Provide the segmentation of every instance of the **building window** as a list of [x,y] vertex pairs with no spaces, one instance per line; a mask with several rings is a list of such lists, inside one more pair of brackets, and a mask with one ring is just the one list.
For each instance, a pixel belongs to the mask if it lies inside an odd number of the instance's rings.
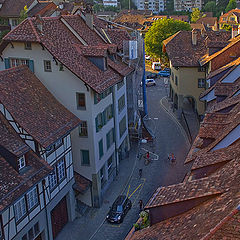
[[34,235],[33,228],[31,228],[30,230],[29,228],[28,235],[28,239],[32,239],[30,240],[34,239]]
[[100,173],[101,187],[105,186],[104,185],[104,181],[105,183],[104,179],[105,181],[104,174],[104,166],[100,169]]
[[24,49],[27,50],[31,50],[32,48],[31,42],[25,42],[24,45]]
[[90,166],[90,165],[89,150],[81,150],[81,165]]
[[205,72],[205,67],[199,67],[198,70],[198,72]]
[[205,79],[203,78],[199,78],[198,81],[198,88],[205,88]]
[[29,68],[29,60],[27,59],[20,59],[10,58],[10,66],[12,67],[16,67],[22,65],[27,65]]
[[28,210],[29,210],[33,209],[37,204],[38,206],[38,196],[37,189],[35,186],[33,189],[29,191],[26,195],[27,196],[27,200]]
[[19,170],[23,169],[26,165],[26,162],[24,154],[23,156],[18,159],[18,170]]
[[106,114],[105,110],[103,113],[99,113],[95,119],[96,128],[96,132],[100,131],[101,128],[105,125],[106,121],[105,116],[106,118],[105,112]]
[[94,95],[94,104],[97,104],[98,103],[103,99],[112,93],[112,87],[109,88],[103,92],[104,93],[99,94],[95,92]]
[[65,170],[65,162],[63,157],[57,164],[58,181],[59,182],[60,182],[64,179],[66,175]]
[[87,121],[83,121],[80,123],[79,130],[79,136],[83,137],[87,137],[88,135],[87,125]]
[[85,95],[84,93],[76,93],[77,107],[78,110],[86,110],[86,106]]
[[44,60],[44,71],[47,72],[52,72],[51,63],[51,61],[49,60]]
[[23,197],[15,203],[14,206],[15,215],[16,221],[18,221],[27,213],[26,206],[25,197]]
[[52,191],[57,185],[58,184],[66,177],[65,163],[65,159],[63,158],[61,158],[54,167],[54,170],[48,175],[49,185],[50,191]]
[[178,85],[178,78],[179,77],[175,76],[175,84]]
[[124,80],[118,83],[117,84],[117,89],[119,90],[124,84]]
[[124,109],[125,105],[125,94],[124,94],[119,98],[118,103],[118,111],[119,113]]
[[124,116],[122,120],[121,120],[119,124],[120,138],[122,137],[126,130],[126,116]]
[[106,118],[108,122],[113,116],[113,105],[112,104],[108,106],[105,110]]
[[19,20],[17,19],[12,19],[12,26],[17,26],[19,24]]
[[56,187],[57,183],[57,177],[56,168],[54,168],[54,170],[48,175],[49,185],[50,190],[52,190]]
[[56,141],[58,142],[54,142],[56,143],[52,145],[47,148],[46,149],[46,155],[48,156],[55,151],[62,145],[63,145],[63,139],[59,139],[59,140]]
[[107,133],[106,137],[107,141],[107,149],[111,148],[110,147],[114,142],[114,128],[113,128]]
[[113,166],[113,154],[108,160],[108,176],[110,176],[112,172]]
[[38,222],[34,225],[34,229],[35,237],[40,231],[39,226],[39,222]]
[[101,139],[98,144],[99,148],[99,159],[101,159],[103,155],[103,140]]
[[59,71],[64,71],[64,67],[62,63],[60,63],[59,67]]

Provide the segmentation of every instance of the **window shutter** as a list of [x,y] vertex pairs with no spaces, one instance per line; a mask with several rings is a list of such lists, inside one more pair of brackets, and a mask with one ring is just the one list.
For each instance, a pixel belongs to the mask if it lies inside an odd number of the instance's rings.
[[95,91],[94,94],[94,104],[95,104],[99,103],[97,101],[97,95]]
[[95,119],[96,128],[96,132],[98,132],[98,115]]
[[10,67],[10,59],[6,58],[4,59],[5,65],[5,69],[11,68]]
[[29,60],[29,67],[32,72],[34,72],[34,64],[33,60]]
[[114,107],[112,103],[111,105],[112,117],[114,117]]
[[106,108],[102,114],[103,114],[103,124],[104,126],[107,122],[107,113]]

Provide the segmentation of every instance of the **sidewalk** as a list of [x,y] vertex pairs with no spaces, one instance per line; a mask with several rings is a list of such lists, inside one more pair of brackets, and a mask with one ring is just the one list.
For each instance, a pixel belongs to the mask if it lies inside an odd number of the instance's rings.
[[119,195],[124,191],[133,172],[135,167],[138,147],[137,144],[133,144],[129,154],[129,158],[123,159],[120,163],[119,173],[111,184],[107,191],[105,192],[101,208],[89,208],[86,212],[84,216],[77,218],[72,222],[67,223],[67,224],[59,234],[55,240],[77,240],[82,239],[84,240],[91,239],[91,237],[98,229],[103,223],[105,219],[111,205],[117,197]]

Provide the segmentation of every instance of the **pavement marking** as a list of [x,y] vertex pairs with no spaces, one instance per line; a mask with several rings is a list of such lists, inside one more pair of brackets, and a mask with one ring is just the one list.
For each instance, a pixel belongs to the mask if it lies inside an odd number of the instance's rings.
[[154,158],[150,159],[155,161],[159,160],[159,155],[156,154],[144,148],[140,148],[146,152],[149,152],[149,154],[153,154],[152,155],[156,157]]
[[165,107],[163,103],[162,104],[163,99],[166,99],[166,97],[164,97],[160,100],[160,104],[162,107],[166,112],[172,119],[176,124],[179,128],[180,130],[180,131],[184,137],[187,143],[189,143],[191,146],[191,144],[187,136],[185,131],[182,126],[178,121],[174,115]]
[[138,188],[142,186],[142,184],[139,184],[138,186],[132,193],[129,197],[129,200],[131,198],[134,193],[138,190]]
[[154,120],[158,120],[159,119],[155,117]]
[[134,205],[140,194],[142,190],[146,180],[145,178],[144,181],[142,185],[142,186],[138,192],[138,193],[132,205]]

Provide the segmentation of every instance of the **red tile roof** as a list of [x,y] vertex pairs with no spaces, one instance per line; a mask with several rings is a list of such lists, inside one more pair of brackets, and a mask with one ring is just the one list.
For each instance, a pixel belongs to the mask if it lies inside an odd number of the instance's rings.
[[217,17],[203,17],[199,19],[195,22],[198,23],[200,23],[205,24],[210,26],[214,26],[214,25],[217,21]]
[[[216,45],[216,43],[226,41],[230,38],[230,33],[224,32],[206,31],[203,36],[199,30],[194,30],[197,31],[197,44],[195,45],[192,44],[192,32],[188,31],[180,31],[174,35],[163,41],[163,44],[166,49],[168,55],[171,62],[174,67],[179,67],[184,66],[186,67],[199,66],[199,60],[206,54],[208,46],[208,42],[214,41]],[[181,51],[178,50],[181,48]]]
[[[66,16],[51,18],[42,18],[42,34],[37,27],[37,22],[40,22],[35,18],[27,19],[4,37],[4,41],[2,44],[2,48],[4,48],[7,41],[20,41],[39,42],[60,62],[64,65],[84,82],[92,88],[96,92],[100,93],[122,80],[122,77],[114,71],[111,67],[104,71],[103,71],[96,66],[86,57],[76,51],[76,45],[99,46],[107,45],[105,46],[112,50],[112,45],[107,44],[105,40],[93,30],[90,29],[79,15],[75,15],[71,16]],[[83,40],[85,44],[74,35],[71,31],[64,23],[65,21]]]
[[78,192],[82,194],[83,194],[88,190],[91,185],[91,181],[82,176],[78,173],[74,171],[74,174],[75,182],[73,186],[74,189]]
[[0,72],[0,91],[1,89],[0,101],[10,113],[18,124],[36,140],[40,144],[45,148],[57,141],[60,138],[66,135],[80,124],[80,120],[56,100],[53,96],[44,86],[34,74],[29,70],[27,66],[21,66],[19,67],[13,68],[6,70]]

